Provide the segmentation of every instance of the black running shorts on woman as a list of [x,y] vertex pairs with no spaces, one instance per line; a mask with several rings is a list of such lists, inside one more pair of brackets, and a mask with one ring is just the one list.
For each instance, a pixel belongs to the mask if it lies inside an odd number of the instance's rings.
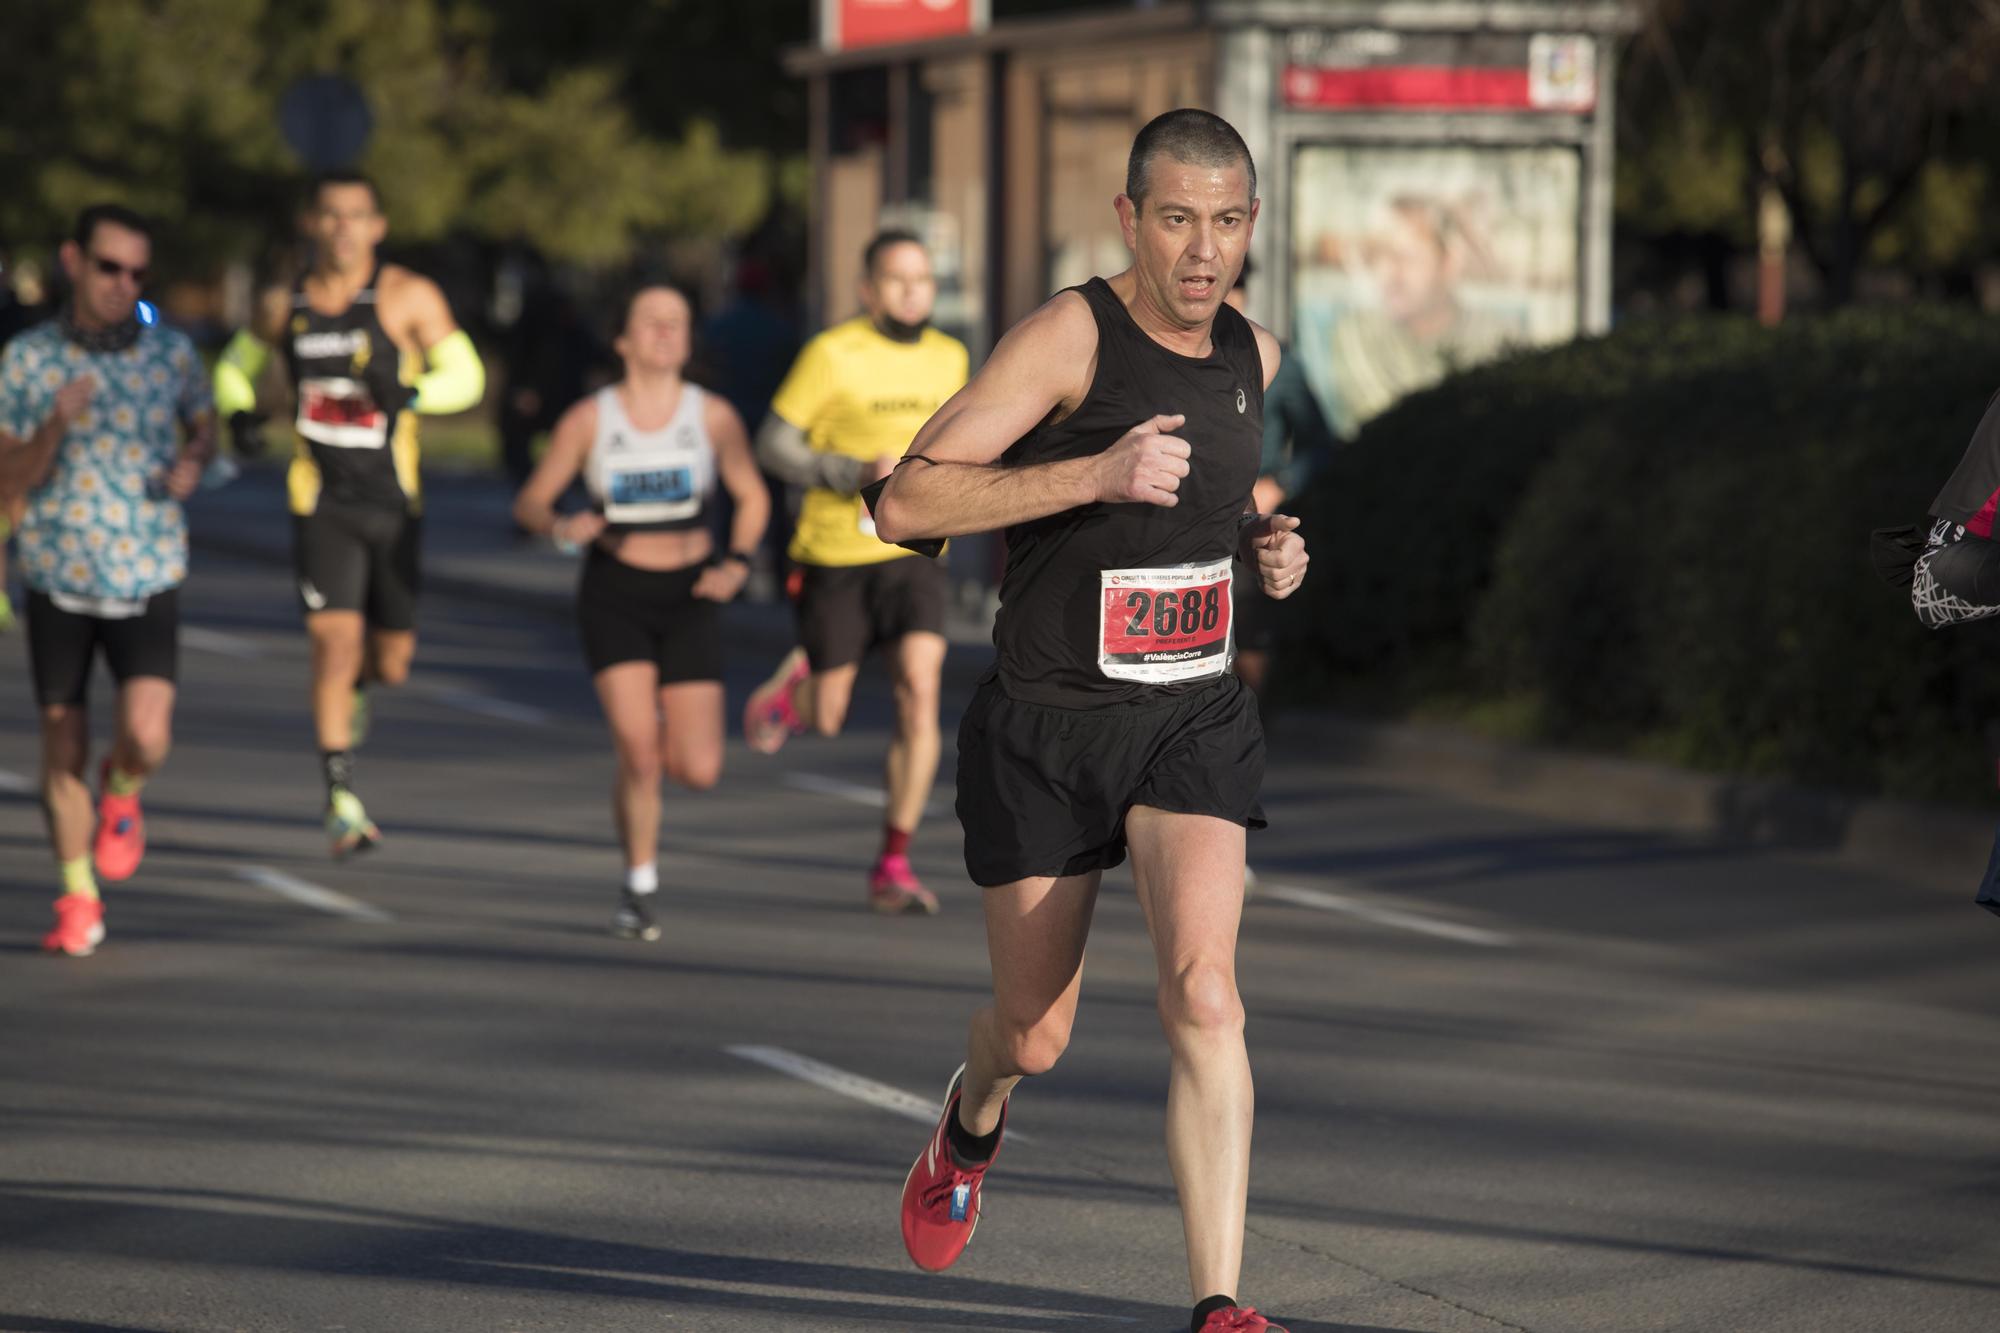
[[657,666],[659,684],[722,680],[723,660],[718,603],[693,596],[692,590],[702,571],[701,566],[665,571],[637,569],[594,545],[586,558],[577,598],[579,631],[588,668],[593,675],[615,664],[649,661]]
[[1011,527],[995,635],[997,661],[960,729],[958,801],[970,875],[981,885],[1100,869],[1124,859],[1126,813],[1137,804],[1264,827],[1257,801],[1265,747],[1253,699],[1228,671],[1233,645],[1232,563],[1262,451],[1263,369],[1253,329],[1226,305],[1217,313],[1208,357],[1182,357],[1145,335],[1107,282],[1096,278],[1079,289],[1098,325],[1098,363],[1090,390],[1071,417],[1038,428],[1006,451],[1002,465],[1025,465],[1098,455],[1136,425],[1162,413],[1182,414],[1192,458],[1174,507],[1095,503]]

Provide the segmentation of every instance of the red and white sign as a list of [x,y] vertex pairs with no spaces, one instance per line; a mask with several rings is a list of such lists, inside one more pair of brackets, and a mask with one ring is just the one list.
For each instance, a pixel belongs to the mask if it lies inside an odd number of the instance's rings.
[[822,45],[832,51],[969,34],[987,27],[987,0],[822,0]]
[[1284,100],[1293,107],[1310,109],[1439,110],[1500,111],[1513,110],[1587,112],[1596,105],[1595,41],[1587,35],[1536,34],[1528,41],[1527,60],[1520,65],[1407,63],[1364,63],[1327,66],[1293,62],[1285,68],[1282,85]]

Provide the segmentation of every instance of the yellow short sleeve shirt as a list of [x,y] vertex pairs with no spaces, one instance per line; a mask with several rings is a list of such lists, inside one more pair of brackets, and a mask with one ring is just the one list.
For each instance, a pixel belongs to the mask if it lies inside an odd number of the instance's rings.
[[[864,315],[828,329],[808,342],[772,401],[772,412],[805,434],[812,449],[865,460],[904,453],[919,429],[968,380],[968,351],[960,341],[934,329],[926,329],[914,343],[899,342],[882,335]],[[814,487],[806,492],[789,554],[795,562],[824,566],[851,566],[894,560],[912,553],[879,540],[860,497]]]

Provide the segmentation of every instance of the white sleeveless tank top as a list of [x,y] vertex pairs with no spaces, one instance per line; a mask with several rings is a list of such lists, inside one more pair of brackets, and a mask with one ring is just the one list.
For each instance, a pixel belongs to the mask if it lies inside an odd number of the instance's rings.
[[614,385],[596,391],[597,428],[584,470],[584,482],[611,527],[627,530],[677,530],[701,527],[716,478],[714,449],[705,425],[705,391],[685,382],[674,416],[660,429],[642,432],[632,425]]

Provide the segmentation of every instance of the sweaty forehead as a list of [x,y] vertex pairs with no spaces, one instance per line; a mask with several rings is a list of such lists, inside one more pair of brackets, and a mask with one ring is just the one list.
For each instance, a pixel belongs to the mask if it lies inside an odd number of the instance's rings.
[[1150,209],[1168,202],[1217,212],[1230,208],[1247,210],[1251,201],[1248,174],[1241,160],[1222,165],[1203,165],[1160,156],[1148,165],[1146,206]]

